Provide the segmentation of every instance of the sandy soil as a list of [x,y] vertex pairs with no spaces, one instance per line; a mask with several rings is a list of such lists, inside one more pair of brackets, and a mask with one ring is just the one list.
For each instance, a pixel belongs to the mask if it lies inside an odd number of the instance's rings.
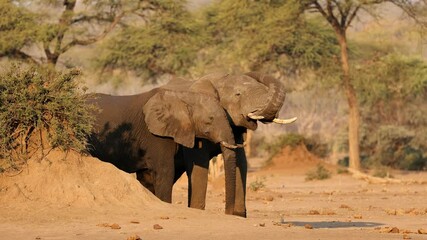
[[[82,157],[72,154],[66,156],[57,152],[52,152],[43,160],[31,160],[28,164],[28,169],[15,176],[4,174],[0,177],[0,239],[163,239],[237,239],[315,239],[427,239],[427,225],[427,173],[393,173],[396,178],[403,179],[403,183],[381,184],[374,184],[355,179],[350,174],[337,174],[334,166],[327,166],[333,173],[332,178],[320,181],[305,181],[306,172],[315,168],[319,160],[309,154],[303,149],[296,152],[287,149],[282,151],[281,155],[273,160],[273,165],[260,169],[261,159],[250,159],[251,169],[248,176],[247,206],[249,215],[247,219],[224,215],[224,180],[221,176],[209,182],[206,211],[185,208],[188,194],[185,176],[174,186],[173,204],[166,204],[159,201],[150,193],[141,187],[133,176],[119,171],[109,164],[103,163],[94,158]],[[255,186],[262,186],[254,192]]]

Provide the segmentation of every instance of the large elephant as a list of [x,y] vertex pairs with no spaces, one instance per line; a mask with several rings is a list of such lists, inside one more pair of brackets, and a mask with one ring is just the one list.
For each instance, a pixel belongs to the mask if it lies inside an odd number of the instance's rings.
[[[283,84],[278,80],[270,76],[255,72],[251,72],[246,74],[240,75],[216,74],[203,77],[195,81],[181,80],[173,81],[162,87],[166,89],[187,89],[194,92],[203,93],[213,97],[219,101],[221,105],[226,111],[233,130],[234,138],[237,144],[243,144],[247,128],[254,131],[257,127],[257,121],[268,123],[272,122],[282,124],[292,123],[297,118],[287,119],[281,119],[277,118],[280,110],[285,99],[285,92]],[[181,147],[176,157],[175,164],[175,181],[185,172],[187,172],[189,183],[189,188],[188,205],[193,208],[204,209],[205,207],[209,160],[220,153],[219,145],[204,139],[201,148],[193,148]],[[246,212],[245,198],[246,192],[247,162],[245,152],[243,148],[236,149],[237,159],[236,200],[234,208],[234,214],[246,217]]]
[[206,139],[217,144],[225,158],[226,190],[226,214],[233,214],[234,210],[236,181],[236,150],[237,146],[226,113],[220,105],[218,100],[202,93],[190,92],[186,90],[179,91],[157,88],[148,92],[130,96],[114,96],[102,94],[98,94],[89,102],[99,107],[101,111],[96,113],[95,130],[89,139],[90,149],[90,154],[104,161],[110,162],[124,171],[137,174],[137,179],[147,188],[163,201],[171,202],[173,181],[174,181],[174,157],[178,150],[178,144],[190,148],[194,148],[196,139]]

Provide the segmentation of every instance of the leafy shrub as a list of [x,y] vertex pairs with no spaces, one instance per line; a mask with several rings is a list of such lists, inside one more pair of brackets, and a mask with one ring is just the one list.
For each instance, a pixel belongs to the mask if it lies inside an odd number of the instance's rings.
[[15,167],[13,158],[17,156],[25,156],[27,153],[29,140],[34,135],[44,132],[47,134],[47,140],[52,147],[59,147],[65,149],[74,149],[81,150],[85,148],[86,144],[86,137],[91,131],[93,118],[90,113],[94,108],[85,104],[85,100],[84,89],[79,89],[74,79],[81,73],[77,70],[72,70],[65,73],[58,72],[51,68],[35,66],[23,67],[16,65],[12,65],[9,69],[0,75],[0,159],[9,159],[11,167]]
[[265,187],[264,181],[265,183],[265,177],[261,177],[263,178],[256,178],[256,180],[255,181],[250,183],[249,188],[253,191],[255,192]]
[[331,172],[324,167],[323,165],[319,164],[318,164],[315,170],[314,170],[307,172],[306,177],[306,181],[318,180],[322,180],[327,179],[331,177]]
[[411,131],[406,129],[405,127],[387,125],[389,126],[383,126],[378,129],[375,154],[370,159],[372,165],[381,165],[399,169],[412,170],[421,170],[427,167],[427,159],[423,155],[422,150],[418,149],[414,146],[412,146],[412,140],[415,134]]

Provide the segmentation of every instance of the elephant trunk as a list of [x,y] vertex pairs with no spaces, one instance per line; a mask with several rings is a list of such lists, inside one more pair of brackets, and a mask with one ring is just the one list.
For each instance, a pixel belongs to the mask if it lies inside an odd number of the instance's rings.
[[270,122],[277,117],[278,113],[284,102],[285,98],[285,92],[284,85],[280,81],[276,79],[271,76],[267,75],[257,72],[250,72],[245,74],[255,79],[259,82],[267,86],[268,88],[268,98],[267,105],[262,109],[256,111],[256,112],[252,113],[257,116],[261,116],[264,118],[260,121],[265,121]]
[[235,199],[236,189],[236,153],[234,149],[231,149],[221,145],[221,149],[223,156],[224,160],[225,182],[225,213],[230,215],[234,214]]

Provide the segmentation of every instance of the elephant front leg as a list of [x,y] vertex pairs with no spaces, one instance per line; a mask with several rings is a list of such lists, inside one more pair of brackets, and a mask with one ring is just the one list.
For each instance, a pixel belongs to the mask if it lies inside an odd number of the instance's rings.
[[243,159],[240,155],[238,151],[237,155],[237,159],[236,178],[236,195],[235,202],[234,211],[233,215],[241,216],[242,217],[246,217],[246,207],[245,203],[246,189],[247,167],[246,157],[244,155],[244,151],[243,149],[243,154],[244,158]]
[[205,161],[198,160],[200,161],[194,161],[191,165],[188,172],[187,170],[189,187],[188,192],[188,206],[192,208],[200,209],[204,210],[206,201],[206,195],[208,179],[208,174],[209,160],[203,160]]
[[[247,160],[245,150],[244,148],[237,148],[236,151],[237,164],[236,173],[236,189],[235,202],[234,211],[233,215],[237,215],[242,217],[246,217],[246,203],[245,199],[246,195],[247,168]],[[239,143],[243,144],[243,135],[236,134],[235,137]]]

